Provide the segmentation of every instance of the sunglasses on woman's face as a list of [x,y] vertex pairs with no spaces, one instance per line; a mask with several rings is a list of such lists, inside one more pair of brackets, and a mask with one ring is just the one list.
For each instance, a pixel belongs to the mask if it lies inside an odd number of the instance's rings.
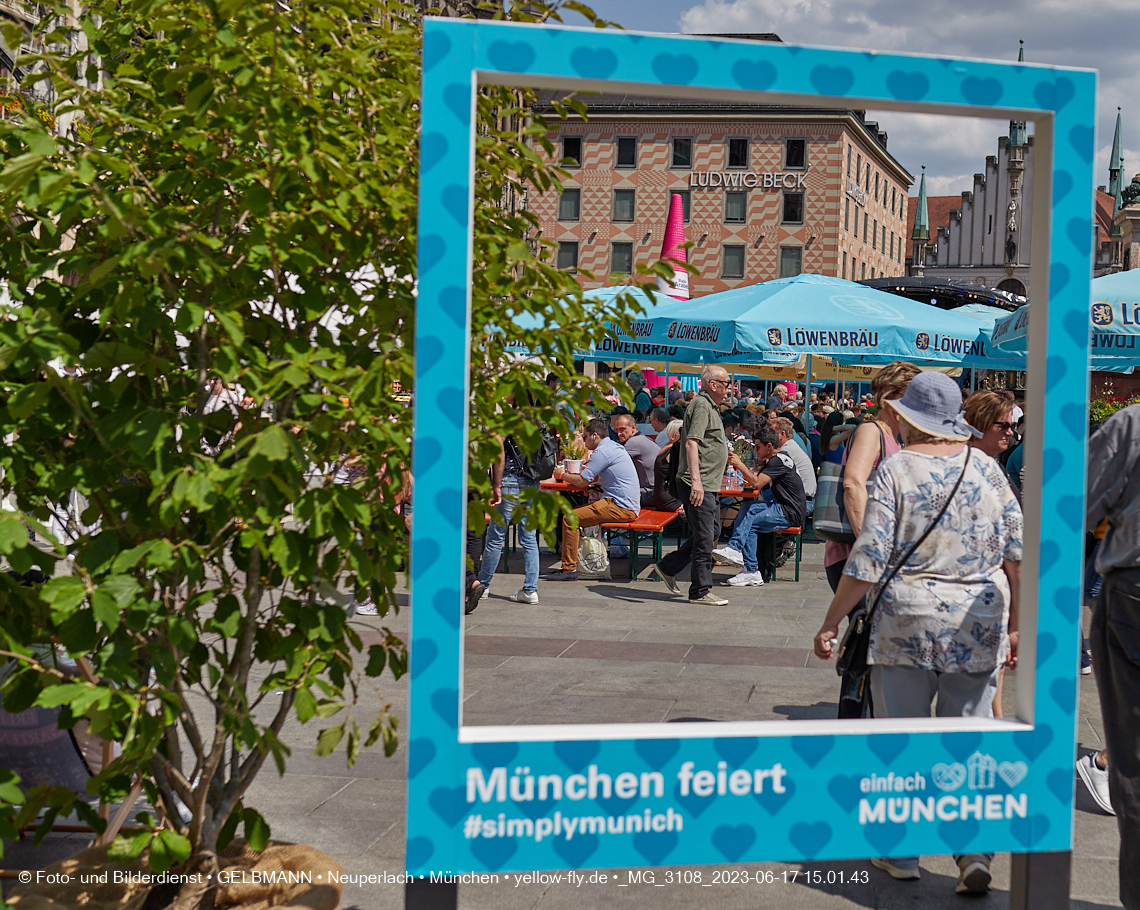
[[1011,422],[995,422],[993,425],[994,427],[999,428],[1004,431],[1012,431],[1016,429],[1016,424]]

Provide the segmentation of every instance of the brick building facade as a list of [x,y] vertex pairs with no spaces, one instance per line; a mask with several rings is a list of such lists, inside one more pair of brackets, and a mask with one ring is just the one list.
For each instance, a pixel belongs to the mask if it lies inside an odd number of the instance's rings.
[[907,196],[913,177],[886,151],[887,136],[858,111],[778,108],[768,106],[587,95],[588,119],[559,122],[549,136],[571,176],[564,181],[564,194],[530,192],[527,207],[539,217],[542,238],[559,243],[559,266],[594,272],[582,281],[588,288],[613,283],[613,275],[628,274],[637,263],[649,264],[659,259],[670,195],[679,191],[685,202],[689,262],[701,272],[689,280],[693,297],[803,272],[850,278],[902,275],[906,249]]

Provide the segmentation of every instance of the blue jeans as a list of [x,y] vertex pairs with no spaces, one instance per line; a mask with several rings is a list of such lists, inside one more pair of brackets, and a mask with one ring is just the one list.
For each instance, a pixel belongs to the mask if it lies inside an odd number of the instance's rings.
[[728,546],[742,553],[745,570],[749,572],[759,572],[757,552],[757,535],[764,533],[771,533],[789,526],[783,507],[772,500],[770,491],[765,490],[762,494],[763,498],[752,501],[740,509],[734,523],[733,532]]
[[[488,586],[498,566],[509,526],[512,522],[515,509],[519,503],[521,489],[538,485],[532,480],[523,476],[504,473],[501,484],[502,500],[496,508],[502,519],[502,523],[493,521],[488,524],[486,542],[478,579],[484,587]],[[520,524],[518,533],[523,552],[524,568],[524,591],[536,592],[539,572],[539,555],[537,531]]]

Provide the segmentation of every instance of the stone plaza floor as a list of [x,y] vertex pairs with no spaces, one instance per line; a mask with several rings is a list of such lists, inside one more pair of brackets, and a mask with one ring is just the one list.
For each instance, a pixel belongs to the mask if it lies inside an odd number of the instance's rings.
[[[812,640],[830,600],[820,543],[805,543],[799,583],[793,581],[790,563],[762,588],[733,588],[724,584],[736,569],[717,568],[718,592],[730,601],[729,606],[695,608],[654,581],[628,582],[625,560],[613,561],[614,580],[559,584],[539,582],[539,605],[513,604],[506,597],[521,587],[521,554],[512,554],[508,572],[500,572],[491,583],[491,594],[465,622],[464,724],[490,724],[666,722],[685,719],[789,721],[835,717],[838,687],[834,668],[812,656]],[[459,907],[492,909],[613,907],[812,908],[1008,908],[1010,856],[995,857],[993,890],[986,896],[968,899],[954,894],[957,869],[949,856],[923,856],[919,882],[896,882],[861,859],[834,862],[748,864],[732,868],[773,870],[776,884],[708,885],[714,867],[669,867],[676,873],[701,872],[702,882],[668,883],[658,869],[655,883],[629,886],[627,869],[605,869],[618,883],[554,882],[459,886]],[[283,778],[269,762],[245,799],[265,814],[276,840],[299,841],[330,853],[350,874],[399,874],[404,864],[405,746],[389,760],[378,750],[365,750],[352,770],[346,768],[343,751],[324,759],[312,755],[318,725],[301,726],[293,718],[281,734],[293,751]],[[1077,780],[1072,908],[1118,907],[1116,819],[1102,814]],[[80,837],[54,837],[38,853],[25,844],[5,844],[5,868],[38,868],[85,844]],[[406,718],[407,682],[386,676],[366,684],[356,714],[363,724],[385,701]],[[1079,748],[1092,750],[1104,744],[1094,678],[1080,678]],[[403,885],[347,886],[341,907],[374,910],[403,908]],[[408,609],[395,616],[355,618],[365,644],[378,640],[381,626],[406,634]],[[869,870],[868,884],[827,884],[828,872]],[[1007,674],[1004,699],[1007,713],[1013,713],[1017,674]],[[401,724],[401,742],[408,741],[407,724]],[[556,559],[544,552],[543,569]],[[687,571],[678,579],[687,590]]]

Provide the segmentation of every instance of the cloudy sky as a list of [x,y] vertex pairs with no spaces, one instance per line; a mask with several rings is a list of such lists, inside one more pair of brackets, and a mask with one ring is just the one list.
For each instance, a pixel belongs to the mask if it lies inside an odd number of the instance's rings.
[[[1134,26],[1140,19],[1140,0],[1107,0],[1079,9],[1069,0],[958,0],[760,0],[592,0],[596,13],[631,30],[677,33],[775,32],[787,43],[1016,61],[1019,38],[1025,41],[1026,62],[1100,69],[1096,183],[1107,184],[1107,165],[1118,106],[1122,107],[1125,180],[1140,171],[1140,102],[1127,100],[1140,98],[1140,51]],[[927,166],[928,191],[933,195],[956,194],[971,187],[972,175],[983,169],[985,155],[996,154],[998,136],[1007,134],[1008,122],[868,112],[889,132],[889,149],[917,178],[922,164]]]

